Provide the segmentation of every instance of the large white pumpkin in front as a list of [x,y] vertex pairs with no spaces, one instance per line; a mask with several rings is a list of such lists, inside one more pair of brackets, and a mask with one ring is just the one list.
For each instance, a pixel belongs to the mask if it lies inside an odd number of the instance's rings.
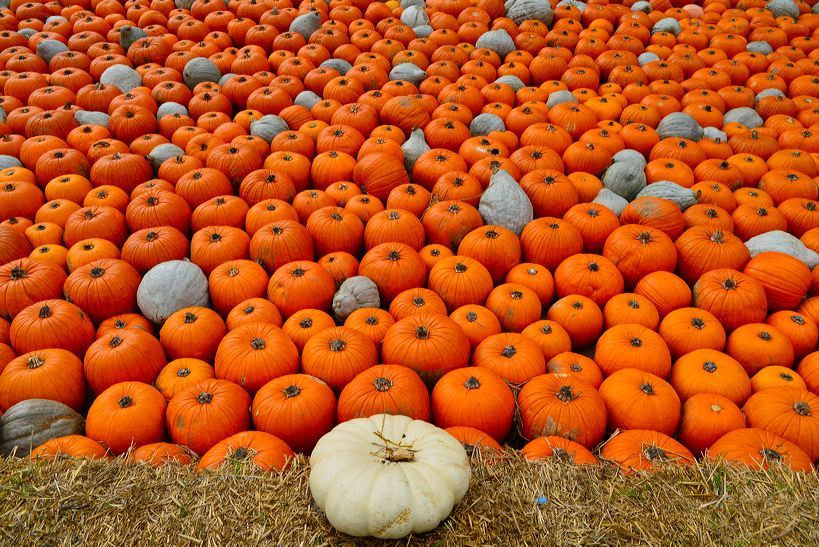
[[311,455],[310,490],[317,504],[325,513],[331,524],[340,531],[356,537],[371,536],[387,539],[401,538],[410,534],[430,531],[446,518],[466,493],[471,475],[469,459],[462,445],[445,431],[429,423],[404,416],[379,414],[371,417],[351,420],[339,425],[320,439]]

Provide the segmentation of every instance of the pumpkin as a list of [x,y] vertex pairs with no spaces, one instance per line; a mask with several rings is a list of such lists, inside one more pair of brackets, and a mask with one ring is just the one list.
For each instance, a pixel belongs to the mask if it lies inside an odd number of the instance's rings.
[[139,329],[123,329],[98,339],[90,346],[85,354],[83,365],[86,379],[92,392],[99,394],[115,384],[127,381],[134,381],[152,384],[167,362],[161,345],[155,337],[148,333]]
[[380,305],[380,298],[378,292],[378,288],[374,282],[365,276],[355,276],[346,279],[343,281],[333,297],[333,302],[332,306],[334,314],[339,321],[344,321],[356,310],[362,308],[378,308]]
[[45,261],[26,258],[9,262],[0,267],[0,315],[10,320],[24,308],[39,301],[61,297],[61,289],[66,279],[65,271],[55,264]]
[[682,416],[677,437],[694,455],[701,455],[719,439],[727,433],[745,427],[745,417],[737,404],[721,396],[708,393],[701,393],[693,396],[685,402],[682,408]]
[[816,430],[819,425],[819,415],[816,410],[819,405],[819,397],[803,388],[785,387],[776,387],[757,392],[748,399],[743,408],[749,427],[756,427],[778,435],[795,444],[805,451],[811,459],[815,461],[819,452]]
[[693,454],[683,445],[666,434],[652,430],[635,429],[619,432],[606,442],[600,452],[601,458],[612,461],[627,473],[635,471],[654,471],[656,466],[669,465],[692,465],[695,461]]
[[137,309],[137,291],[141,284],[139,273],[126,261],[114,259],[99,259],[73,270],[66,280],[63,288],[66,299],[82,308],[93,322],[98,323],[115,315],[132,312]]
[[518,395],[518,401],[520,408],[521,433],[524,438],[531,440],[538,437],[552,435],[567,438],[587,448],[592,448],[598,444],[605,434],[607,412],[604,400],[593,386],[576,375],[554,374],[543,374],[534,378],[525,385]]
[[[273,273],[270,279],[267,290],[267,298],[275,305],[283,317],[287,318],[297,311],[308,308],[326,310],[330,309],[335,289],[335,283],[329,273],[316,263],[304,260],[298,260],[284,264]],[[293,294],[299,294],[299,299],[292,298]],[[361,275],[366,275],[365,271],[360,271]]]
[[409,368],[397,365],[376,365],[359,373],[341,391],[338,401],[338,421],[342,422],[358,418],[366,418],[376,414],[404,415],[414,419],[430,421],[430,403],[428,391],[419,375]]
[[202,307],[188,307],[176,311],[168,317],[159,332],[159,339],[165,353],[170,359],[176,359],[184,357],[201,359],[207,361],[212,361],[215,355],[220,341],[226,332],[226,326],[221,317],[213,310]]
[[612,430],[616,429],[635,430],[645,429],[671,435],[677,430],[681,411],[680,399],[670,384],[654,374],[633,368],[624,368],[608,376],[600,386],[600,394],[605,402],[608,414],[608,428]]
[[427,277],[427,270],[419,253],[406,244],[400,243],[384,243],[374,247],[368,251],[361,260],[358,273],[371,279],[378,288],[382,304],[387,306],[400,293],[408,289],[425,285]]
[[47,399],[32,398],[17,403],[6,410],[0,418],[0,454],[7,456],[13,454],[19,457],[27,457],[32,450],[50,440],[70,435],[82,435],[84,431],[84,419],[80,414],[60,402]]
[[757,255],[748,262],[743,271],[761,283],[765,291],[768,307],[772,312],[784,309],[795,309],[808,291],[810,284],[810,273],[809,268],[796,259],[783,253],[775,252],[765,252]]
[[354,329],[342,326],[328,329],[316,334],[307,341],[302,352],[302,360],[301,367],[303,372],[317,377],[324,381],[336,392],[340,392],[357,374],[378,363],[378,354],[373,342],[362,333]]
[[794,359],[793,346],[788,338],[776,327],[762,323],[749,323],[739,327],[729,335],[725,348],[726,353],[738,360],[750,377],[766,366],[775,365],[781,365],[792,366]]
[[149,443],[141,446],[130,452],[128,459],[129,463],[144,463],[154,467],[159,467],[170,464],[187,465],[193,460],[190,453],[186,448],[177,445],[161,441],[154,443]]
[[260,431],[242,431],[218,442],[201,457],[197,466],[197,470],[216,469],[227,463],[238,464],[250,462],[266,471],[283,471],[288,467],[295,454],[285,442],[277,437],[268,433]]
[[[81,411],[85,405],[86,397],[86,388],[82,362],[77,356],[64,349],[52,348],[20,355],[7,363],[0,374],[0,410],[6,411],[19,402],[29,399],[48,399],[60,402],[77,411]],[[53,382],[52,378],[60,378],[58,383]]]
[[254,396],[251,411],[253,423],[256,430],[272,434],[284,441],[296,452],[309,453],[314,447],[319,438],[331,430],[335,424],[336,398],[332,391],[326,383],[312,376],[301,374],[293,374],[278,377],[265,384]]
[[673,359],[677,359],[684,355],[697,349],[706,348],[720,351],[724,348],[726,337],[724,329],[715,316],[704,310],[693,308],[680,308],[669,313],[662,321],[657,331],[667,344]]
[[241,386],[252,395],[270,380],[286,374],[294,374],[298,372],[299,356],[297,348],[288,336],[278,327],[272,324],[255,322],[241,325],[221,337],[214,338],[218,345],[213,359],[216,378],[229,380]]
[[169,437],[175,443],[187,447],[200,456],[205,454],[212,446],[236,433],[247,430],[250,424],[250,409],[251,399],[247,392],[235,383],[219,379],[203,381],[186,388],[175,395],[167,405],[166,421]]
[[[407,417],[382,414],[343,422],[319,441],[310,458],[310,491],[316,503],[336,529],[355,537],[374,536],[385,539],[396,539],[412,533],[422,533],[433,529],[446,517],[466,493],[471,475],[469,460],[464,449],[455,438],[433,425]],[[395,484],[396,494],[373,505],[371,497],[373,490],[366,486],[356,490],[361,495],[350,498],[347,483],[353,476],[376,484]],[[414,499],[428,500],[423,504],[416,505]],[[445,481],[432,477],[447,477]],[[403,477],[399,483],[395,482],[399,476]]]
[[209,302],[207,277],[198,266],[186,260],[171,260],[159,264],[152,268],[142,277],[136,294],[138,306],[142,314],[157,324],[161,324],[172,314],[182,308],[193,306],[205,306]]
[[108,450],[99,442],[80,434],[71,434],[54,438],[46,441],[32,450],[29,457],[33,460],[44,460],[60,459],[68,457],[77,458],[100,459],[106,459],[108,456]]
[[609,376],[624,369],[638,369],[663,378],[667,378],[671,370],[672,356],[668,346],[661,335],[641,325],[625,323],[610,328],[602,333],[595,347],[594,359],[604,375]]
[[12,321],[9,333],[10,344],[18,354],[48,348],[60,348],[68,350],[78,357],[83,357],[90,345],[94,342],[95,334],[93,325],[85,313],[77,306],[63,300],[45,300],[33,304],[20,311]]
[[533,217],[533,209],[531,201],[515,179],[506,170],[499,170],[490,177],[489,187],[483,193],[480,200],[478,209],[483,219],[485,224],[496,225],[507,229],[519,236],[523,230]]
[[545,436],[538,437],[529,442],[521,449],[521,453],[526,460],[530,462],[549,461],[557,461],[563,463],[569,463],[579,465],[593,465],[598,463],[597,458],[585,447],[574,441],[558,436]]
[[810,458],[803,450],[793,443],[773,433],[757,428],[750,427],[738,429],[728,432],[712,444],[707,453],[708,459],[714,461],[724,461],[741,465],[756,470],[766,470],[773,465],[782,465],[796,472],[811,472],[815,469]]
[[164,421],[166,406],[165,398],[152,386],[139,382],[122,382],[108,388],[97,396],[88,411],[86,426],[87,436],[104,444],[115,454],[123,454],[132,447],[137,448],[145,444],[162,441],[165,436],[165,425]]

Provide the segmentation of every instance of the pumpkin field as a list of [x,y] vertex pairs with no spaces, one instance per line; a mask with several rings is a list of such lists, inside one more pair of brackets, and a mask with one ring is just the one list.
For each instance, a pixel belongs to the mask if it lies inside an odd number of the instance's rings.
[[[819,543],[819,110],[819,4],[814,0],[254,0],[0,0],[0,529],[13,544],[26,532],[47,543],[336,544],[358,537],[411,538],[424,544],[663,543]],[[253,534],[238,537],[230,522]]]

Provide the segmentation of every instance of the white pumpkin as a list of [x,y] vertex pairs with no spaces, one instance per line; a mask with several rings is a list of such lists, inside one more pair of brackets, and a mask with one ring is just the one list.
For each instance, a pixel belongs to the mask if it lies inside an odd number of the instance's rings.
[[415,27],[429,24],[429,17],[426,12],[423,5],[414,5],[404,9],[400,17],[401,22],[410,27]]
[[208,280],[201,268],[188,260],[174,260],[164,262],[155,266],[143,276],[137,291],[137,303],[143,315],[153,322],[159,324],[163,323],[171,314],[180,309],[193,306],[207,306],[209,301]]
[[593,202],[593,203],[601,205],[609,209],[619,218],[628,203],[626,199],[606,188],[601,188]]
[[793,235],[783,231],[776,230],[763,233],[747,240],[745,244],[753,258],[763,252],[777,252],[787,254],[801,261],[811,269],[819,262],[819,254],[806,247],[802,241]]
[[142,79],[139,73],[132,68],[125,65],[112,65],[105,70],[100,77],[100,83],[108,85],[113,85],[119,89],[122,93],[128,93],[134,88],[142,85]]
[[250,124],[250,134],[261,138],[270,143],[275,136],[289,129],[287,122],[275,115],[270,114],[263,116],[257,120],[253,120]]
[[453,436],[429,423],[404,416],[379,414],[371,417],[351,420],[340,424],[319,440],[310,458],[310,491],[318,507],[324,511],[329,521],[337,530],[356,537],[372,536],[384,539],[395,539],[432,530],[444,520],[466,493],[471,477],[471,468],[465,449]]
[[672,17],[666,17],[658,21],[652,26],[651,33],[653,34],[663,32],[667,32],[676,36],[682,32],[682,28],[678,20]]
[[221,71],[215,63],[209,59],[202,57],[196,57],[189,60],[185,65],[183,71],[183,80],[185,84],[192,89],[197,85],[204,82],[212,82],[216,83],[221,79],[222,75]]
[[673,202],[683,211],[696,203],[696,198],[693,190],[682,186],[672,181],[657,181],[645,187],[636,197],[656,197],[666,199]]
[[121,28],[119,36],[119,42],[121,47],[127,52],[130,47],[133,43],[141,38],[147,37],[148,33],[144,30],[138,27],[129,25]]
[[425,38],[429,36],[434,30],[430,25],[420,25],[412,28],[417,38]]
[[321,97],[312,91],[306,90],[299,93],[296,97],[293,102],[295,104],[303,107],[309,110],[313,108],[313,106],[322,100]]
[[641,190],[646,187],[646,178],[644,170],[644,162],[626,160],[613,163],[605,172],[602,179],[603,186],[629,201],[634,199]]
[[483,113],[476,116],[470,123],[469,128],[471,136],[483,136],[487,135],[493,131],[505,131],[505,125],[503,119],[494,114],[488,113]]
[[516,92],[527,86],[519,77],[511,75],[505,75],[496,79],[494,83],[504,84],[508,85]]
[[48,64],[55,55],[62,52],[69,51],[69,49],[67,45],[57,40],[50,39],[46,39],[39,42],[36,47],[36,54],[44,60]]
[[762,127],[764,123],[761,117],[753,108],[747,107],[739,107],[727,111],[724,115],[724,125],[735,122],[743,124],[746,127],[750,129]]
[[787,16],[796,19],[800,17],[800,10],[797,4],[791,0],[770,0],[765,6],[773,15],[774,17]]
[[751,41],[746,46],[746,51],[766,55],[773,53],[773,48],[768,42],[764,41]]
[[401,146],[402,152],[404,156],[404,165],[407,173],[411,173],[417,159],[424,153],[431,150],[425,139],[425,135],[422,128],[416,128],[411,132],[410,136]]
[[418,86],[426,77],[426,72],[413,63],[399,63],[389,72],[389,79],[392,81],[400,80],[409,82],[416,86]]
[[158,172],[160,166],[167,160],[174,157],[184,155],[185,151],[177,145],[170,143],[164,143],[154,147],[146,158],[150,163],[155,172]]
[[550,93],[547,99],[547,106],[551,109],[561,103],[577,103],[578,101],[575,95],[571,91],[567,90],[561,90]]
[[290,32],[301,34],[308,41],[313,33],[321,26],[321,18],[319,13],[315,11],[310,11],[310,12],[300,15],[293,20],[289,28]]
[[502,60],[512,51],[516,49],[514,41],[505,29],[497,29],[499,30],[488,31],[482,34],[477,40],[475,44],[476,48],[486,48],[497,53]]
[[542,0],[508,0],[505,2],[506,16],[519,25],[526,20],[538,20],[550,26],[553,21],[554,15],[552,7],[548,1]]
[[362,308],[380,308],[380,298],[377,285],[368,277],[364,276],[354,276],[344,280],[335,294],[333,298],[332,308],[335,316],[339,321],[345,321],[350,314],[356,310]]
[[322,62],[319,66],[325,68],[332,68],[338,71],[341,76],[345,75],[353,66],[347,61],[343,59],[332,58],[326,60]]
[[478,209],[486,225],[497,225],[508,229],[520,236],[523,229],[533,218],[533,206],[528,196],[513,177],[506,170],[499,170],[490,176],[490,184],[481,197]]
[[661,139],[669,138],[673,137],[678,138],[683,138],[694,141],[698,141],[702,139],[703,133],[703,129],[696,120],[688,114],[683,112],[674,112],[666,116],[661,120],[656,129]]
[[20,160],[13,156],[9,155],[0,155],[0,169],[3,169],[15,167],[22,167]]
[[74,113],[74,120],[80,125],[98,125],[107,128],[110,117],[107,113],[96,111],[91,111],[79,110]]
[[187,116],[189,113],[186,107],[179,103],[171,101],[167,101],[158,106],[156,117],[159,121],[165,116],[179,115],[183,116]]

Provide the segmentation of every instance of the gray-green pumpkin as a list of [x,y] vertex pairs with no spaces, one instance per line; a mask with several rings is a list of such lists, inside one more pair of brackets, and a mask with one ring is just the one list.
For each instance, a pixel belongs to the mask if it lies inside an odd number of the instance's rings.
[[81,415],[66,405],[57,401],[42,399],[28,399],[11,406],[0,419],[0,454],[7,456],[14,454],[18,457],[27,457],[33,449],[50,440],[69,435],[84,435],[84,419]]

